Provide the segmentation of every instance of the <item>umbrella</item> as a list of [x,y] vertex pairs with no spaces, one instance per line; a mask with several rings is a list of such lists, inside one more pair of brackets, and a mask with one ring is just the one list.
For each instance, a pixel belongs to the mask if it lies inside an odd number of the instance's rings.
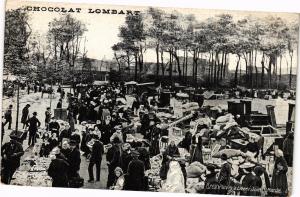
[[244,154],[242,151],[235,149],[225,149],[221,150],[213,155],[211,156],[215,158],[220,158],[222,154],[226,154],[228,158],[240,156],[245,156],[245,152]]

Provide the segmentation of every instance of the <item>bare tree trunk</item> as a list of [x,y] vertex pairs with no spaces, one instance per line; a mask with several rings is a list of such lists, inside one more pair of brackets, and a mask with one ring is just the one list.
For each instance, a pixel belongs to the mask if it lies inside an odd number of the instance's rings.
[[182,73],[180,66],[180,62],[179,58],[177,54],[177,50],[176,48],[173,54],[174,57],[176,61],[178,73],[179,81],[181,81]]
[[[130,56],[128,51],[126,52],[127,58],[128,69],[129,73],[128,71],[129,77],[131,73],[130,70]],[[135,59],[136,61],[138,60],[136,59]]]
[[223,78],[227,77],[226,76],[227,64],[227,58],[228,54],[226,53],[225,52],[225,56],[223,70]]
[[156,56],[157,60],[156,65],[156,79],[158,82],[159,76],[159,44],[157,44],[156,49]]
[[214,67],[214,87],[217,83],[217,62],[219,62],[219,60],[218,55],[219,55],[217,51],[216,53]]
[[138,69],[138,57],[137,56],[139,55],[135,54],[134,56],[135,60],[135,76],[134,74],[135,81],[137,81]]
[[172,80],[173,67],[173,63],[172,60],[173,62],[172,58],[173,58],[172,54],[172,50],[170,50],[169,55],[170,60],[169,67],[169,77],[171,82]]
[[293,58],[293,52],[288,53],[290,54],[290,66],[289,81],[289,86],[291,90],[292,87],[292,72]]
[[222,70],[221,66],[220,57],[219,54],[217,60],[218,64],[217,75],[217,86],[219,84],[220,78],[220,71]]
[[162,76],[166,75],[165,74],[165,70],[164,63],[163,50],[161,50],[161,62]]
[[221,66],[220,71],[220,79],[222,82],[223,76],[223,68],[224,64],[223,66],[224,62],[224,50],[222,53],[221,65],[219,66]]
[[182,76],[184,82],[185,76],[185,68],[186,54],[186,49],[185,47],[183,57],[182,70]]
[[272,76],[272,67],[273,59],[273,55],[270,55],[269,61],[268,72],[268,88],[271,88]]
[[192,80],[196,79],[195,78],[195,54],[196,56],[195,52],[196,53],[194,49],[193,52],[193,58],[192,62],[193,60],[192,65]]
[[279,80],[281,83],[282,69],[282,53],[280,56],[280,60],[279,73]]
[[236,87],[238,83],[238,70],[240,63],[240,57],[241,57],[238,53],[238,60],[236,66],[235,74],[235,78],[234,83]]
[[248,66],[248,59],[247,58],[248,54],[246,54],[248,53],[244,54],[244,58],[246,70],[246,84],[245,84],[247,87],[249,79]]
[[199,53],[196,49],[196,53],[195,56],[196,56],[194,60],[195,62],[195,75],[194,78],[195,76],[194,80],[195,84],[197,84],[197,80],[198,70],[198,65]]
[[249,65],[250,69],[249,67],[250,71],[250,78],[249,76],[250,82],[250,86],[253,91],[253,51],[250,51],[249,56]]
[[254,60],[255,72],[255,87],[258,88],[258,75],[257,60],[257,50],[255,50]]
[[263,55],[261,63],[262,68],[261,77],[261,86],[263,89],[264,85],[264,79],[265,65],[264,60],[265,62],[265,55],[263,52]]
[[186,51],[186,55],[185,66],[185,80],[187,84],[188,74],[188,51]]
[[114,55],[118,65],[118,69],[120,73],[121,71],[121,65],[119,59],[116,54],[115,52]]

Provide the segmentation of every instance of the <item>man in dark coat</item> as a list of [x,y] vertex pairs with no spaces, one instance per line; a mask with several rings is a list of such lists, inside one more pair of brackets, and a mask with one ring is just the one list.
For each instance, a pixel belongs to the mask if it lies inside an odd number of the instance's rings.
[[69,164],[63,159],[62,159],[57,155],[61,154],[57,151],[56,156],[56,158],[52,160],[48,169],[48,174],[52,179],[52,187],[68,187],[68,176],[67,171],[68,173]]
[[106,153],[106,157],[108,168],[108,173],[107,188],[111,188],[109,187],[113,185],[115,179],[115,175],[114,171],[116,167],[121,167],[121,157],[122,151],[120,145],[120,141],[118,137],[115,137],[113,140],[113,146],[109,149],[108,150],[107,155]]
[[128,168],[129,164],[132,160],[131,149],[131,145],[128,143],[124,143],[122,146],[122,153],[121,157],[122,161],[121,164],[122,164],[121,168],[122,168],[124,174],[127,173]]
[[2,163],[3,171],[1,174],[1,181],[5,184],[9,184],[13,175],[18,167],[20,166],[20,159],[21,157],[24,153],[22,145],[16,140],[14,135],[10,135],[11,139],[10,142],[5,143],[2,147],[1,150]]
[[38,130],[38,127],[42,126],[41,125],[40,121],[38,120],[36,116],[37,116],[37,112],[33,112],[33,117],[31,117],[31,118],[27,120],[26,124],[28,124],[26,125],[30,127],[28,128],[29,132],[29,136],[28,145],[30,146],[34,146],[36,139],[36,134]]
[[102,131],[102,135],[101,139],[102,141],[105,145],[109,143],[110,143],[110,138],[112,135],[113,134],[112,129],[112,125],[110,120],[110,116],[108,117],[107,117],[105,121],[104,120],[100,130]]
[[61,109],[62,107],[62,99],[59,99],[59,103],[58,101],[56,108],[58,109]]
[[218,194],[218,188],[219,184],[217,180],[217,172],[215,171],[217,167],[213,164],[209,164],[205,167],[207,167],[207,171],[210,172],[206,174],[205,177],[204,193],[207,194]]
[[253,171],[253,169],[255,165],[251,163],[244,163],[242,168],[244,169],[246,174],[242,180],[242,188],[249,188],[246,190],[242,190],[240,194],[242,195],[249,196],[260,196],[260,192],[259,190],[262,186],[262,181]]
[[78,129],[75,129],[75,130],[72,134],[70,138],[70,141],[75,141],[77,145],[77,147],[78,149],[81,142],[81,139],[80,134]]
[[77,147],[77,143],[74,141],[70,141],[70,147],[71,151],[68,157],[67,158],[68,164],[69,162],[68,178],[70,179],[79,177],[78,171],[80,170],[80,162],[81,164],[80,152]]
[[3,122],[4,116],[2,116],[2,121],[1,134],[1,146],[2,144],[5,132],[4,127],[4,120]]
[[69,125],[66,125],[65,129],[61,131],[61,132],[59,136],[59,143],[61,143],[64,138],[69,139],[71,138],[72,132]]
[[154,121],[150,121],[150,149],[149,149],[151,156],[154,156],[159,154],[160,152],[159,144],[160,134],[160,129],[156,127],[156,125]]
[[288,166],[291,167],[293,166],[293,155],[294,139],[294,132],[292,132],[288,134],[283,142],[283,151],[284,157],[287,162]]
[[88,146],[87,145],[87,144],[92,138],[90,133],[88,129],[84,130],[82,132],[82,138],[80,146],[80,150],[84,152],[83,156],[88,156],[90,153],[91,152]]
[[148,150],[144,147],[143,148],[143,144],[144,143],[140,142],[135,143],[137,144],[137,148],[136,149],[139,153],[139,160],[143,161],[145,169],[145,170],[149,170],[151,168],[150,161],[150,154]]
[[95,141],[92,147],[92,149],[90,161],[88,168],[89,175],[89,179],[88,182],[92,182],[94,181],[93,168],[95,164],[96,166],[96,181],[100,181],[100,170],[102,158],[102,156],[104,152],[104,148],[102,142],[100,141],[98,136],[95,136]]
[[28,104],[23,108],[22,112],[21,123],[23,123],[23,130],[25,128],[27,119],[28,119],[29,111],[29,109],[30,105]]
[[51,122],[49,124],[49,131],[51,131],[51,134],[56,133],[56,136],[59,136],[60,125],[59,124],[56,120],[57,119],[52,118]]
[[[227,160],[228,158],[226,154],[222,154],[221,157],[221,159],[223,163],[221,167],[221,169],[219,174],[218,181],[220,185],[225,187],[225,188],[229,186],[230,182],[231,170],[231,165]],[[221,189],[220,194],[227,194],[228,189]]]
[[138,191],[147,191],[148,189],[148,183],[144,173],[145,169],[144,164],[141,160],[138,159],[139,155],[139,152],[137,151],[133,151],[132,153],[133,159],[129,164],[128,168],[127,173],[124,177],[124,185],[123,189],[125,190]]
[[141,129],[141,134],[143,134],[146,138],[146,135],[149,129],[150,125],[150,120],[149,115],[147,110],[146,110],[144,115],[142,116],[141,123],[141,127],[140,131]]
[[4,115],[5,119],[5,121],[4,126],[6,126],[7,122],[9,124],[8,127],[8,129],[11,129],[12,117],[12,111],[13,105],[9,105],[8,109],[6,110]]

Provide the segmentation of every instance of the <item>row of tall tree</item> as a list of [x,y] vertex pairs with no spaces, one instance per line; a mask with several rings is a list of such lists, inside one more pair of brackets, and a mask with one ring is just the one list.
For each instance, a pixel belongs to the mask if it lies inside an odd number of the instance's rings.
[[[46,35],[42,35],[38,32],[33,32],[30,26],[28,13],[22,9],[6,10],[5,25],[4,68],[7,72],[18,75],[24,75],[31,79],[42,79],[51,78],[54,80],[63,80],[67,78],[72,78],[72,69],[79,58],[82,58],[82,63],[88,65],[87,51],[85,47],[86,41],[83,36],[87,30],[85,24],[70,15],[63,15],[58,18],[53,19],[48,25],[48,31]],[[81,46],[83,43],[84,47]]]
[[[128,15],[123,26],[121,26],[119,36],[121,41],[112,46],[115,58],[120,68],[125,65],[130,71],[130,66],[134,64],[134,77],[137,81],[145,68],[144,57],[148,50],[155,50],[156,58],[156,67],[155,74],[158,80],[160,75],[164,76],[168,75],[171,81],[176,70],[179,81],[184,83],[189,76],[195,83],[204,81],[211,86],[216,86],[221,84],[225,81],[231,80],[232,85],[241,84],[244,78],[243,85],[253,88],[271,88],[275,81],[277,84],[281,82],[283,70],[283,59],[286,59],[286,66],[289,70],[289,86],[292,84],[293,56],[298,44],[298,27],[296,22],[292,21],[286,21],[282,18],[276,16],[256,17],[251,15],[241,18],[235,18],[229,14],[222,14],[203,19],[198,19],[192,14],[185,15],[175,11],[168,13],[160,9],[150,8],[144,13],[136,16]],[[228,72],[229,57],[236,57],[235,73],[232,80]],[[202,63],[201,59],[207,59],[207,64]],[[199,71],[205,71],[200,76]],[[192,76],[188,73],[192,69]],[[243,70],[242,63],[244,64]]]

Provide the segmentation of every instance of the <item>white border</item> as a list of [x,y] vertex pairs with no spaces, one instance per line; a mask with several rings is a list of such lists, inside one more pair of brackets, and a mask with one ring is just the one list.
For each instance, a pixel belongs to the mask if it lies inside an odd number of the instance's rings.
[[[168,7],[194,8],[213,9],[241,10],[254,11],[286,12],[300,13],[299,0],[164,0],[106,0],[36,0],[34,1],[49,2],[60,2],[98,4],[132,5],[145,6]],[[17,187],[0,185],[0,192],[1,196],[16,196],[23,197],[28,196],[32,197],[34,196],[45,197],[57,195],[62,196],[118,196],[129,195],[133,197],[138,197],[141,195],[148,197],[155,195],[159,197],[175,196],[189,196],[192,194],[169,194],[171,193],[134,192],[120,191],[122,192],[104,190],[88,189],[59,189],[47,188],[25,187]],[[300,197],[300,189],[299,185],[300,179],[300,151],[296,151],[300,148],[300,135],[298,125],[296,125],[296,129],[294,153],[295,153],[294,160],[294,170],[293,182],[294,184],[293,191],[291,196],[296,197]],[[4,20],[5,0],[1,0],[0,7],[0,64],[0,76],[2,76],[3,57],[4,33]],[[296,108],[297,110],[296,122],[300,122],[300,107],[299,103],[300,91],[300,76],[297,82],[298,83]],[[203,195],[200,196],[217,197],[221,195]],[[2,89],[2,80],[0,80],[0,89]],[[300,50],[298,50],[298,58],[300,55]],[[298,69],[298,74],[300,74],[300,69]],[[0,104],[0,109],[2,108],[2,104]]]

